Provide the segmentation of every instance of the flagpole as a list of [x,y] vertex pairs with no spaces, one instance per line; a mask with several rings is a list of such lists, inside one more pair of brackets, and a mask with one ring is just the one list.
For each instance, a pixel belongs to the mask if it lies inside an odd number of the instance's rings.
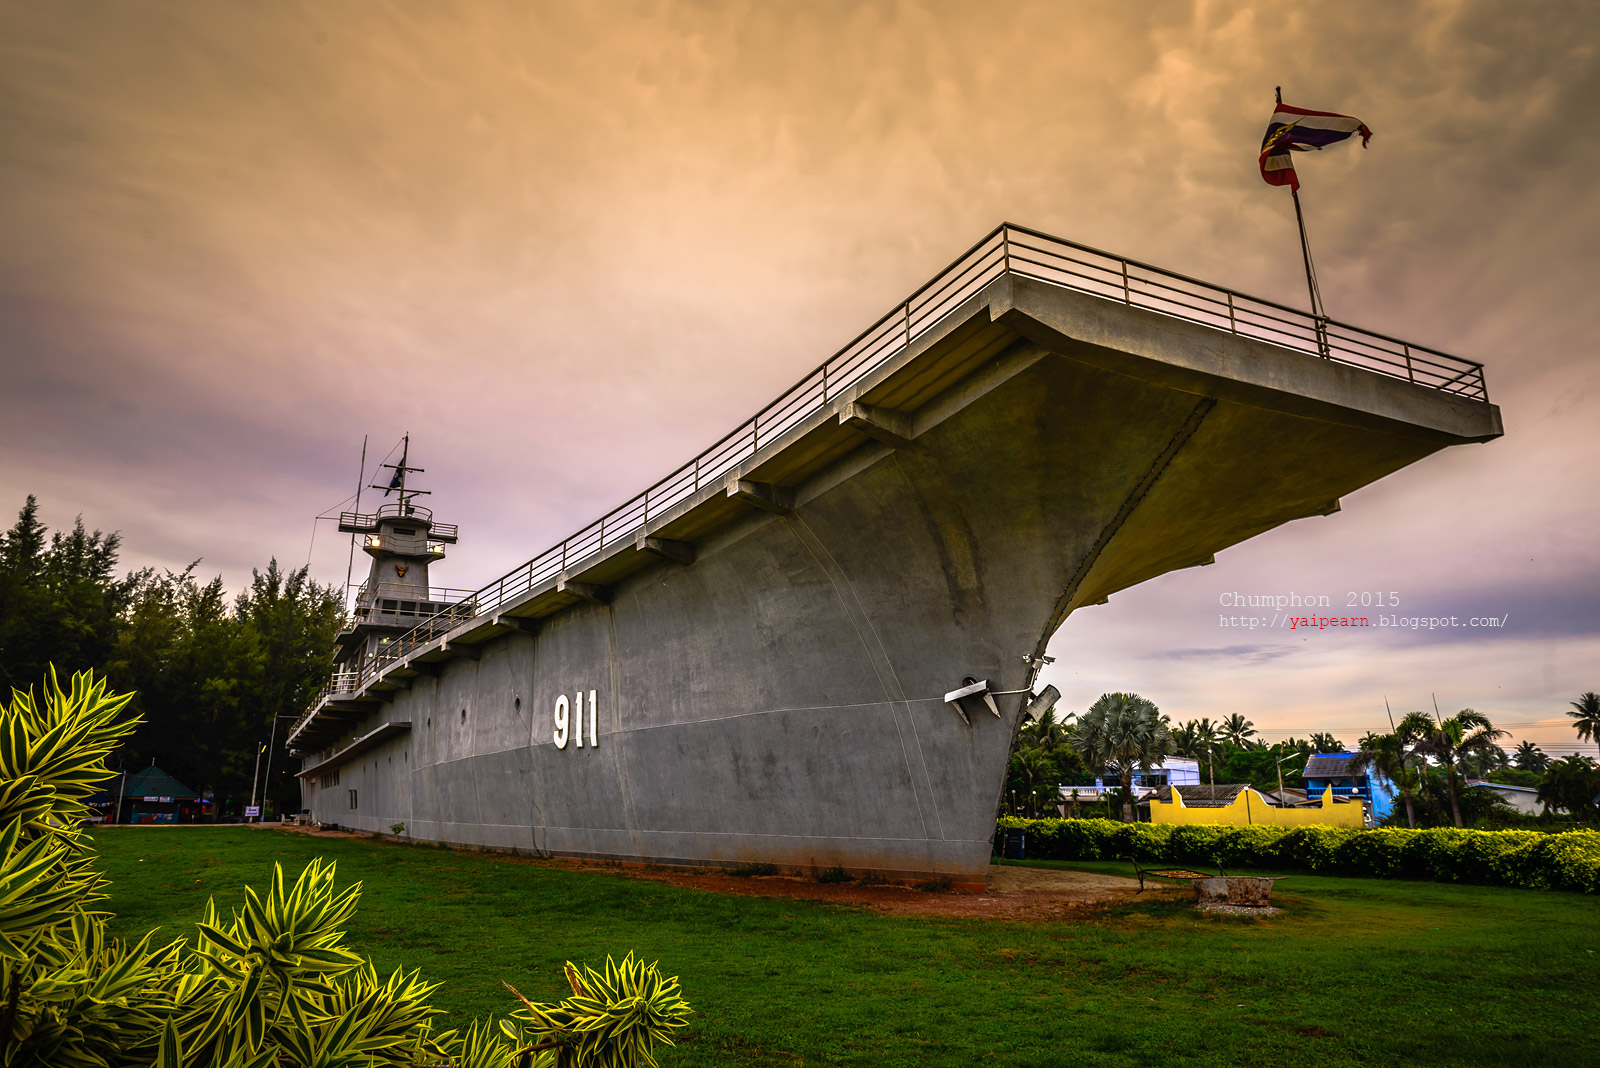
[[1296,213],[1312,310],[1313,315],[1320,319],[1325,316],[1315,276],[1303,214],[1297,190],[1290,189]]
[[[1319,348],[1326,353],[1325,327],[1322,322],[1326,317],[1317,282],[1301,205],[1297,189],[1291,186],[1291,193],[1295,209],[1307,280],[1312,316],[1316,319]],[[1276,103],[1282,104],[1281,85],[1275,88]]]

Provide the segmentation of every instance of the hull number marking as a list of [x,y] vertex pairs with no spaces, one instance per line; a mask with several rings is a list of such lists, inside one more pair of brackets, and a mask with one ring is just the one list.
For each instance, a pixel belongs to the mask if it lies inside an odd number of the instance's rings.
[[[553,740],[557,749],[565,749],[570,739],[576,748],[584,748],[584,693],[580,690],[575,692],[571,703],[565,694],[559,695],[555,702]],[[593,748],[598,746],[597,731],[596,690],[592,689],[588,691],[588,724],[589,746]]]

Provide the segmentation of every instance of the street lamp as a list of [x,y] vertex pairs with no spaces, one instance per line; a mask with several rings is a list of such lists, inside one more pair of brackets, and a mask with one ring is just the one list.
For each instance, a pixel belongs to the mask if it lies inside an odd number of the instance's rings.
[[1299,752],[1285,754],[1276,761],[1276,766],[1279,790],[1278,795],[1280,807],[1285,807],[1284,802],[1283,767],[1282,766],[1283,762],[1289,759],[1299,757]]

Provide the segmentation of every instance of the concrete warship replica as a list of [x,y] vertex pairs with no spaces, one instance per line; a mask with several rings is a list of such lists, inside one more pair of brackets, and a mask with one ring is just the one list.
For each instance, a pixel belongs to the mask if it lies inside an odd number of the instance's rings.
[[1005,223],[748,422],[629,502],[493,582],[471,592],[431,591],[427,571],[456,533],[408,498],[342,521],[372,557],[371,573],[340,643],[338,671],[289,735],[314,819],[369,831],[402,823],[412,839],[601,859],[707,866],[766,862],[790,869],[842,868],[897,878],[983,883],[1011,738],[1025,715],[1053,698],[1034,691],[1047,640],[1070,612],[1170,570],[1209,563],[1216,552],[1293,519],[1332,514],[1342,496],[1447,446],[1489,440],[1502,432],[1479,364]]

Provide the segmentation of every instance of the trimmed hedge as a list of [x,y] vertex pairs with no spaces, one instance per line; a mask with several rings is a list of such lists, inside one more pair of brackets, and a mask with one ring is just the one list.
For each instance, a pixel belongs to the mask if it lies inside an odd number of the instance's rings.
[[1291,829],[1257,826],[1130,824],[1102,819],[1021,819],[1009,817],[998,820],[1000,829],[1025,829],[1030,859],[1106,860],[1132,856],[1145,861],[1301,870],[1312,873],[1467,882],[1527,888],[1600,893],[1600,831],[1583,830],[1567,832],[1379,829],[1363,830],[1311,826]]

